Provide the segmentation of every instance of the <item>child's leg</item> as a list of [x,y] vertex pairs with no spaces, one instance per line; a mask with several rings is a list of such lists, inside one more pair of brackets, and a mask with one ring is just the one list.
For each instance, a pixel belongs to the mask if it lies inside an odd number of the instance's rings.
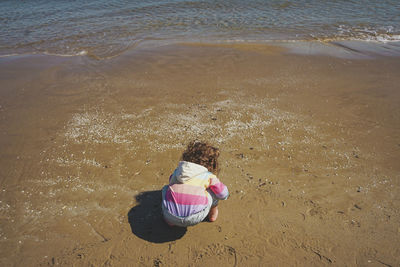
[[210,210],[208,214],[208,220],[211,222],[217,221],[216,220],[218,216],[218,209],[217,204],[218,206],[218,200],[215,195],[212,191],[213,190],[207,189],[208,192],[211,197],[212,203]]
[[209,221],[212,222],[216,221],[216,220],[218,216],[218,206],[212,206],[209,212],[208,217]]

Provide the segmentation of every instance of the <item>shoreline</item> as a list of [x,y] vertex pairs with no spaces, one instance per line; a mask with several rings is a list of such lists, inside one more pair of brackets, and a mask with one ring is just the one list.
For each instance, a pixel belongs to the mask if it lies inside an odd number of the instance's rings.
[[[222,265],[362,265],[383,263],[394,266],[400,262],[399,249],[392,244],[399,243],[400,170],[397,163],[399,156],[400,116],[399,63],[397,58],[384,56],[358,59],[336,57],[336,52],[326,54],[294,54],[280,47],[255,44],[215,45],[200,45],[196,44],[132,50],[108,60],[94,60],[87,57],[32,56],[0,60],[1,99],[0,104],[0,178],[0,241],[2,265],[84,265],[125,264],[206,265],[212,262]],[[157,192],[166,182],[187,142],[195,138],[206,139],[221,149],[221,181],[228,186],[232,197],[220,204],[220,215],[216,223],[202,223],[166,242],[158,242],[168,230],[158,219]],[[150,199],[136,197],[142,193]]]
[[313,55],[330,56],[342,58],[350,58],[355,59],[383,57],[400,57],[400,41],[390,41],[384,42],[364,40],[328,39],[327,41],[319,40],[251,40],[219,41],[188,41],[184,42],[180,41],[176,42],[161,41],[151,41],[135,44],[131,47],[125,49],[114,55],[100,56],[92,54],[85,49],[75,54],[68,54],[46,53],[47,52],[2,55],[0,57],[0,61],[8,59],[33,56],[48,56],[63,57],[67,58],[72,57],[85,57],[96,60],[107,60],[117,58],[124,55],[150,49],[155,50],[161,49],[164,47],[189,46],[231,47],[234,48],[250,46],[251,47],[257,46],[274,47],[283,49],[287,49],[289,53],[300,55]]

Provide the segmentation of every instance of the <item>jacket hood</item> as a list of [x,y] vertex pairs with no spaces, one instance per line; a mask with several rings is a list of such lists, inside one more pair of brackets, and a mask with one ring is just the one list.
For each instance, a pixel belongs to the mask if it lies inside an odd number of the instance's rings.
[[203,173],[208,172],[208,169],[205,167],[195,163],[184,161],[180,161],[177,168],[174,173],[174,175],[178,181],[183,183],[183,182],[187,181],[196,176]]

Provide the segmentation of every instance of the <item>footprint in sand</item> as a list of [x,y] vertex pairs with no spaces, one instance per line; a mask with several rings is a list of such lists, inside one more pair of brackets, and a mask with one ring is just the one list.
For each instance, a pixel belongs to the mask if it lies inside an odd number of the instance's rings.
[[237,266],[237,256],[236,251],[233,247],[221,244],[222,243],[212,244],[207,246],[206,248],[201,250],[196,253],[195,261],[196,265],[205,266]]

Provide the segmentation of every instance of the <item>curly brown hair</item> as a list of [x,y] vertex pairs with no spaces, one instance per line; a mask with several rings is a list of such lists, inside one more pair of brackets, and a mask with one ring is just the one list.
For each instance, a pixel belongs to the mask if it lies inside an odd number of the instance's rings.
[[215,174],[219,174],[219,168],[218,159],[220,152],[218,148],[214,147],[209,144],[205,142],[195,141],[191,141],[182,155],[182,160],[198,164],[203,166],[207,168],[211,172]]

